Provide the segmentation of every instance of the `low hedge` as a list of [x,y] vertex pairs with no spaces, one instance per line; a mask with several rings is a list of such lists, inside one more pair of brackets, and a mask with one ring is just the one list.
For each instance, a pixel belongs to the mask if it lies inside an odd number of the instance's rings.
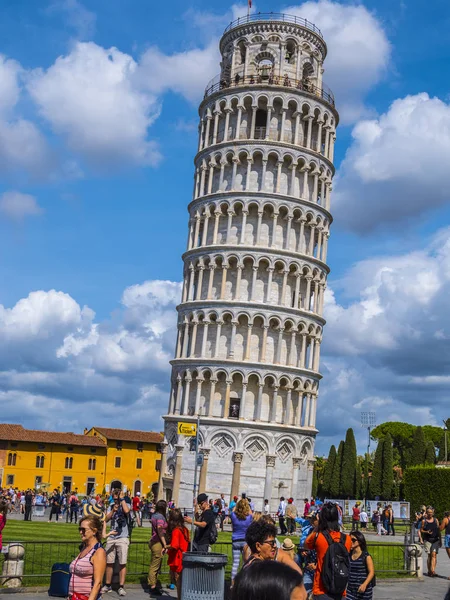
[[421,505],[430,505],[434,507],[436,512],[436,517],[441,520],[445,511],[450,511],[450,469],[446,468],[437,468],[433,466],[418,466],[407,468],[404,475],[404,488],[405,500],[411,503],[411,519],[414,519],[414,515]]

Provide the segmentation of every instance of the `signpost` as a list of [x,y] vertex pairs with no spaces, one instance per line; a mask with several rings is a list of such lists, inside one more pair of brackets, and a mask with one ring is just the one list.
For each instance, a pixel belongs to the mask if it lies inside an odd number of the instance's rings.
[[195,437],[195,460],[194,473],[193,496],[193,510],[191,528],[190,550],[192,553],[193,547],[193,542],[195,526],[194,525],[197,491],[198,467],[203,465],[204,458],[202,454],[199,454],[199,440],[200,418],[200,414],[197,414],[197,423],[178,422],[178,434],[191,437]]

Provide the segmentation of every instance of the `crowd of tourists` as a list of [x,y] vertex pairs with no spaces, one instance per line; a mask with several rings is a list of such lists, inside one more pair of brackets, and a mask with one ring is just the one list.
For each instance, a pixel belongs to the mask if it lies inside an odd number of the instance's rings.
[[[323,502],[305,498],[300,512],[292,498],[280,498],[276,514],[270,513],[268,500],[264,501],[261,511],[257,511],[252,501],[244,493],[227,503],[223,494],[214,501],[204,493],[199,493],[192,517],[165,500],[159,500],[154,504],[148,501],[151,532],[149,541],[150,557],[148,583],[151,596],[162,595],[160,573],[165,555],[170,572],[170,588],[175,589],[180,600],[184,553],[188,551],[207,553],[212,550],[225,523],[231,526],[232,548],[231,585],[232,600],[268,600],[273,598],[291,600],[339,600],[345,596],[350,600],[371,600],[376,582],[374,564],[367,547],[366,535],[370,521],[379,534],[395,534],[392,506],[379,504],[371,516],[358,501],[353,508],[350,533],[345,531],[341,506],[337,503]],[[144,503],[138,494],[133,498],[119,490],[113,490],[109,495],[79,498],[75,491],[67,495],[55,490],[50,494],[43,496],[43,505],[50,507],[49,521],[65,516],[68,521],[77,523],[81,540],[80,552],[69,567],[68,595],[71,600],[96,600],[112,590],[114,564],[118,564],[119,596],[125,596],[128,553],[133,527],[142,525]],[[440,521],[435,517],[433,508],[424,506],[416,514],[416,526],[419,539],[427,554],[428,576],[436,576],[437,555],[441,546],[441,532],[445,533],[444,546],[450,559],[450,511]],[[22,492],[3,490],[0,496],[0,550],[2,543],[2,532],[10,512],[22,509]],[[41,501],[39,492],[27,490],[24,495],[32,498],[31,506]],[[300,537],[297,545],[291,538],[295,535]],[[278,540],[279,531],[284,540]]]

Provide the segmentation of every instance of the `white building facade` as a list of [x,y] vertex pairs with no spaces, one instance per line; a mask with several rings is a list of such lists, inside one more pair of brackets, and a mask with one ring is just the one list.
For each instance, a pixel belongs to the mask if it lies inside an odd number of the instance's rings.
[[326,262],[331,215],[330,204],[334,146],[338,121],[333,95],[322,82],[326,45],[319,30],[310,22],[285,15],[259,15],[240,18],[227,28],[219,44],[222,58],[220,75],[208,85],[199,109],[200,120],[193,200],[189,205],[189,229],[187,250],[184,254],[184,281],[182,301],[178,308],[178,337],[175,357],[172,363],[172,385],[162,450],[159,497],[171,497],[180,506],[191,506],[195,462],[190,438],[177,435],[177,422],[193,422],[201,412],[200,445],[204,458],[198,489],[215,498],[223,492],[228,499],[245,491],[260,510],[266,497],[274,511],[281,496],[292,496],[298,503],[311,494],[321,345],[324,322],[322,315],[328,268]]

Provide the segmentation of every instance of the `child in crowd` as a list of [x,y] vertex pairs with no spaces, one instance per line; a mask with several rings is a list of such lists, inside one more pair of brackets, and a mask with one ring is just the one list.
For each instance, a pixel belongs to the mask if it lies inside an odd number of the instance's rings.
[[184,518],[181,510],[175,508],[170,511],[168,518],[167,536],[170,541],[168,548],[168,565],[172,574],[173,573],[177,590],[177,599],[181,600],[181,588],[182,566],[182,561],[183,553],[187,551],[189,547],[189,532],[185,525]]

